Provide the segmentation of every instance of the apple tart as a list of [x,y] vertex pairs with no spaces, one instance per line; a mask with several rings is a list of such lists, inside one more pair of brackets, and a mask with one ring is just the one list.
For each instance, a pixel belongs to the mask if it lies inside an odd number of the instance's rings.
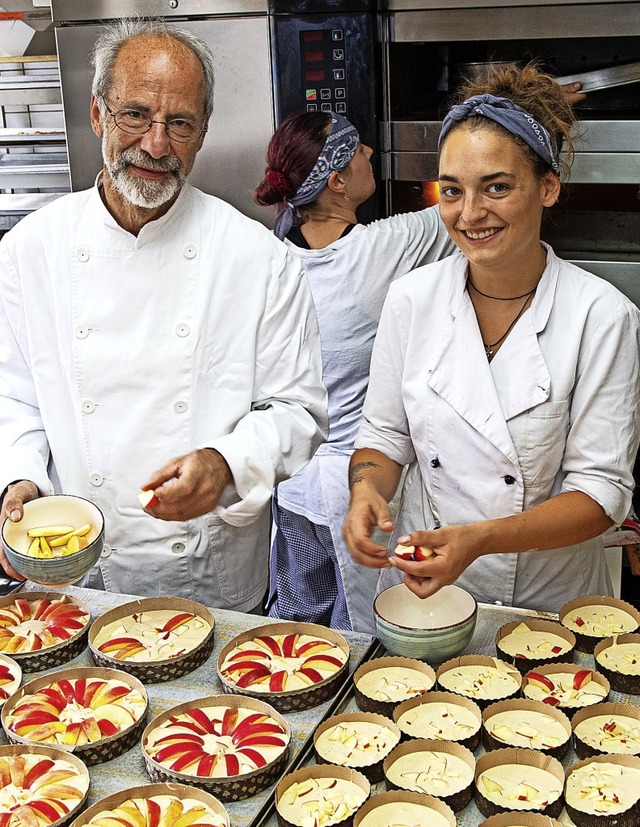
[[329,763],[356,769],[364,775],[372,783],[376,783],[384,778],[383,761],[400,740],[400,730],[386,717],[373,713],[349,713],[331,717],[317,728],[314,737],[314,746],[318,763]]
[[370,795],[370,784],[364,775],[357,771],[338,766],[322,765],[306,767],[284,777],[277,786],[275,795],[277,819],[280,827],[328,827],[332,825],[350,825],[354,816]]
[[495,701],[513,697],[519,693],[522,678],[518,670],[500,659],[477,655],[466,655],[448,661],[442,664],[437,671],[437,680],[440,688],[469,698],[479,705],[481,709]]
[[610,702],[596,705],[577,712],[572,719],[574,749],[580,759],[585,759],[594,755],[613,754],[640,755],[640,708],[629,704]]
[[523,674],[537,666],[555,662],[572,662],[576,643],[576,639],[573,633],[554,622],[531,618],[524,622],[511,622],[501,626],[496,635],[496,649],[499,657],[512,664]]
[[289,725],[277,711],[264,702],[241,696],[220,695],[185,703],[168,710],[150,722],[142,736],[142,747],[148,774],[155,781],[177,781],[194,785],[209,792],[224,801],[243,799],[255,794],[275,782],[280,775],[288,759],[291,736]]
[[640,626],[640,613],[634,606],[620,599],[606,596],[589,596],[570,601],[561,608],[559,614],[560,622],[575,635],[577,651],[592,653],[598,642],[607,637],[635,632]]
[[606,677],[612,689],[627,694],[640,695],[640,633],[620,635],[605,639],[595,646],[594,655],[596,669]]
[[85,765],[78,759],[62,750],[48,747],[0,746],[0,826],[5,827],[46,827],[71,818],[76,814],[84,803],[89,786],[89,774]]
[[473,751],[477,748],[480,742],[480,734],[482,718],[480,709],[476,703],[464,697],[453,693],[436,691],[427,693],[398,705],[394,711],[394,719],[404,738],[436,739],[456,742]]
[[74,751],[88,765],[108,760],[131,748],[138,740],[144,725],[148,702],[144,687],[133,677],[119,671],[93,668],[78,668],[49,674],[31,681],[9,699],[2,712],[2,723],[9,740],[14,743],[33,743],[59,746]]
[[354,827],[418,827],[456,827],[456,818],[451,808],[438,799],[428,795],[399,790],[395,790],[377,794],[371,797],[362,807],[354,818]]
[[383,657],[371,660],[361,665],[354,674],[354,692],[357,705],[363,711],[381,714],[391,718],[398,704],[421,695],[433,687],[436,679],[432,667],[423,662],[401,657]]
[[640,821],[640,757],[601,755],[592,757],[572,766],[567,773],[565,788],[565,801],[567,812],[577,827],[636,827]]
[[22,671],[18,663],[6,656],[0,654],[0,706],[19,688],[22,677]]
[[522,691],[524,697],[559,708],[571,718],[578,709],[608,700],[610,686],[606,678],[593,670],[582,666],[561,663],[553,666],[543,666],[524,675]]
[[516,699],[495,703],[483,711],[483,745],[487,751],[507,747],[533,749],[551,755],[560,760],[567,754],[571,741],[571,723],[565,714],[555,707],[528,699]]

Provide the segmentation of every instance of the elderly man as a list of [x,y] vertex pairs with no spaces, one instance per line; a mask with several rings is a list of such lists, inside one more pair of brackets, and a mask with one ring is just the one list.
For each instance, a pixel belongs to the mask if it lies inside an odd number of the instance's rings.
[[[93,130],[102,141],[103,169],[93,189],[66,196],[21,221],[0,244],[0,489],[3,493],[1,519],[21,520],[25,501],[56,492],[72,493],[94,501],[105,513],[107,546],[84,585],[148,595],[178,594],[218,607],[249,611],[257,607],[266,588],[269,520],[267,505],[273,485],[301,469],[323,438],[326,414],[316,319],[300,265],[266,229],[219,200],[185,183],[205,136],[212,107],[213,83],[212,55],[191,33],[154,23],[124,21],[105,29],[95,47],[91,115]],[[157,504],[143,512],[136,497],[139,487],[155,490]]]

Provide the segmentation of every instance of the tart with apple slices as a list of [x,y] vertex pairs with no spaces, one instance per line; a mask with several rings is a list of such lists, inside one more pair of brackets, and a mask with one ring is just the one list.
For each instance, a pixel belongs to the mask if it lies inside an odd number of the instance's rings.
[[456,827],[456,818],[450,807],[435,797],[401,790],[393,790],[374,795],[363,805],[354,818],[354,827]]
[[280,776],[288,758],[291,735],[288,723],[276,710],[262,701],[242,696],[219,695],[181,704],[161,714],[148,725],[142,737],[142,747],[148,774],[155,781],[177,781],[194,785],[204,789],[224,801],[239,800],[253,795],[274,783]]
[[631,704],[610,702],[600,704],[578,711],[572,719],[574,749],[579,759],[585,759],[594,755],[613,754],[640,755],[640,708]]
[[20,662],[26,671],[37,671],[48,668],[54,668],[78,655],[86,646],[91,611],[83,602],[69,596],[51,592],[34,592],[17,598],[10,595],[0,599],[0,651]]
[[522,687],[523,696],[558,708],[571,718],[578,709],[606,701],[608,697],[610,688],[609,683],[604,676],[586,667],[573,664],[560,664],[541,667],[524,675]]
[[349,648],[345,639],[334,630],[312,624],[295,624],[282,622],[265,626],[242,633],[225,646],[219,655],[217,669],[225,692],[244,694],[254,697],[265,698],[279,711],[288,711],[313,707],[333,696],[348,671]]
[[344,827],[352,824],[352,819],[370,794],[370,784],[364,775],[357,771],[333,765],[319,765],[305,767],[285,776],[276,787],[275,796],[276,813],[279,827],[327,827],[337,825]]
[[314,747],[318,763],[328,763],[355,769],[365,775],[371,783],[376,783],[384,779],[383,761],[400,740],[400,731],[397,726],[384,716],[373,713],[358,712],[333,716],[319,725],[314,734]]
[[68,821],[77,813],[84,804],[89,786],[89,774],[87,768],[80,760],[60,749],[46,747],[2,746],[0,750],[0,826],[5,827],[46,827]]
[[604,640],[598,643],[594,650],[595,668],[607,678],[613,690],[630,695],[640,695],[640,633],[615,636]]
[[14,743],[30,743],[58,745],[76,753],[89,765],[107,760],[129,749],[138,741],[144,725],[148,702],[145,690],[139,681],[123,672],[94,668],[78,668],[56,672],[33,680],[11,696],[2,710],[2,723],[9,740]]
[[481,711],[477,704],[469,699],[453,693],[436,691],[411,699],[397,706],[394,712],[394,719],[400,730],[404,739],[409,738],[435,739],[455,742],[473,751],[479,746],[482,718]]
[[640,628],[640,611],[626,601],[616,598],[598,595],[578,598],[567,603],[560,609],[559,616],[560,622],[576,636],[576,650],[591,654],[600,640],[615,635],[633,633]]
[[4,655],[0,655],[0,706],[19,688],[22,677],[22,671],[20,666],[12,659]]
[[612,755],[601,755],[591,757],[572,766],[568,770],[565,785],[565,803],[567,812],[573,823],[579,827],[636,827],[640,822],[640,758],[634,756]]
[[384,770],[387,789],[401,789],[433,796],[443,801],[455,812],[461,810],[470,802],[473,795],[473,785],[475,760],[470,750],[452,742],[421,739],[404,742],[394,749],[384,762]]
[[214,644],[214,617],[205,606],[190,600],[181,598],[149,598],[134,601],[115,607],[97,619],[92,626],[89,635],[89,643],[94,661],[97,665],[121,669],[135,676],[144,683],[153,683],[176,679],[198,667],[210,657]]
[[440,688],[469,698],[479,705],[481,709],[495,701],[514,697],[520,690],[522,677],[518,670],[500,659],[477,655],[466,655],[444,662],[437,671],[437,680]]
[[479,827],[564,827],[560,821],[538,813],[522,812],[508,812],[494,815],[482,821]]
[[571,723],[565,714],[555,707],[536,701],[525,699],[514,699],[493,704],[483,711],[483,745],[487,751],[508,747],[534,749],[562,760],[567,753],[571,743]]
[[513,811],[531,811],[555,818],[559,816],[563,807],[563,799],[564,771],[561,763],[555,758],[530,749],[515,749],[510,748],[491,751],[480,758],[476,766],[475,801],[480,812],[487,817],[500,812]]
[[433,687],[436,680],[435,673],[431,666],[420,661],[402,657],[381,657],[364,663],[354,672],[354,694],[357,705],[362,711],[378,713],[391,718],[398,704],[421,695]]
[[151,784],[127,789],[107,797],[94,804],[81,814],[73,823],[73,827],[134,827],[229,827],[230,823],[228,814],[222,804],[213,796],[201,790],[180,784]]
[[557,662],[572,662],[576,643],[574,634],[556,622],[530,618],[526,622],[520,621],[511,622],[501,626],[496,635],[496,649],[499,657],[515,666],[523,674],[540,665]]

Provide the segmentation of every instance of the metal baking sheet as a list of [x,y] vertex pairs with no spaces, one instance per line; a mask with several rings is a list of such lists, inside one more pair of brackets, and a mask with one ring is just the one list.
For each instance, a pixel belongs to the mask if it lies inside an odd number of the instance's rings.
[[637,82],[640,82],[640,62],[634,62],[592,71],[556,78],[557,82],[562,85],[579,82],[583,85],[581,91],[586,92],[608,89]]

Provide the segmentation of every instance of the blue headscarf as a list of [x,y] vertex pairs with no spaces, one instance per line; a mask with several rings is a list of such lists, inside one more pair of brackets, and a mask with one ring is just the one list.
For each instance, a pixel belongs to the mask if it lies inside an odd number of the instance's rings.
[[438,141],[439,148],[453,126],[474,116],[483,116],[499,124],[512,134],[521,139],[559,175],[560,171],[557,149],[548,131],[535,118],[509,99],[488,94],[472,96],[460,104],[454,105],[444,119]]
[[359,142],[359,134],[355,127],[345,118],[339,114],[331,113],[331,130],[312,170],[293,196],[284,200],[286,207],[278,214],[274,226],[274,233],[280,239],[284,239],[293,225],[294,216],[298,216],[298,207],[314,202],[326,187],[331,173],[345,168],[353,158]]

